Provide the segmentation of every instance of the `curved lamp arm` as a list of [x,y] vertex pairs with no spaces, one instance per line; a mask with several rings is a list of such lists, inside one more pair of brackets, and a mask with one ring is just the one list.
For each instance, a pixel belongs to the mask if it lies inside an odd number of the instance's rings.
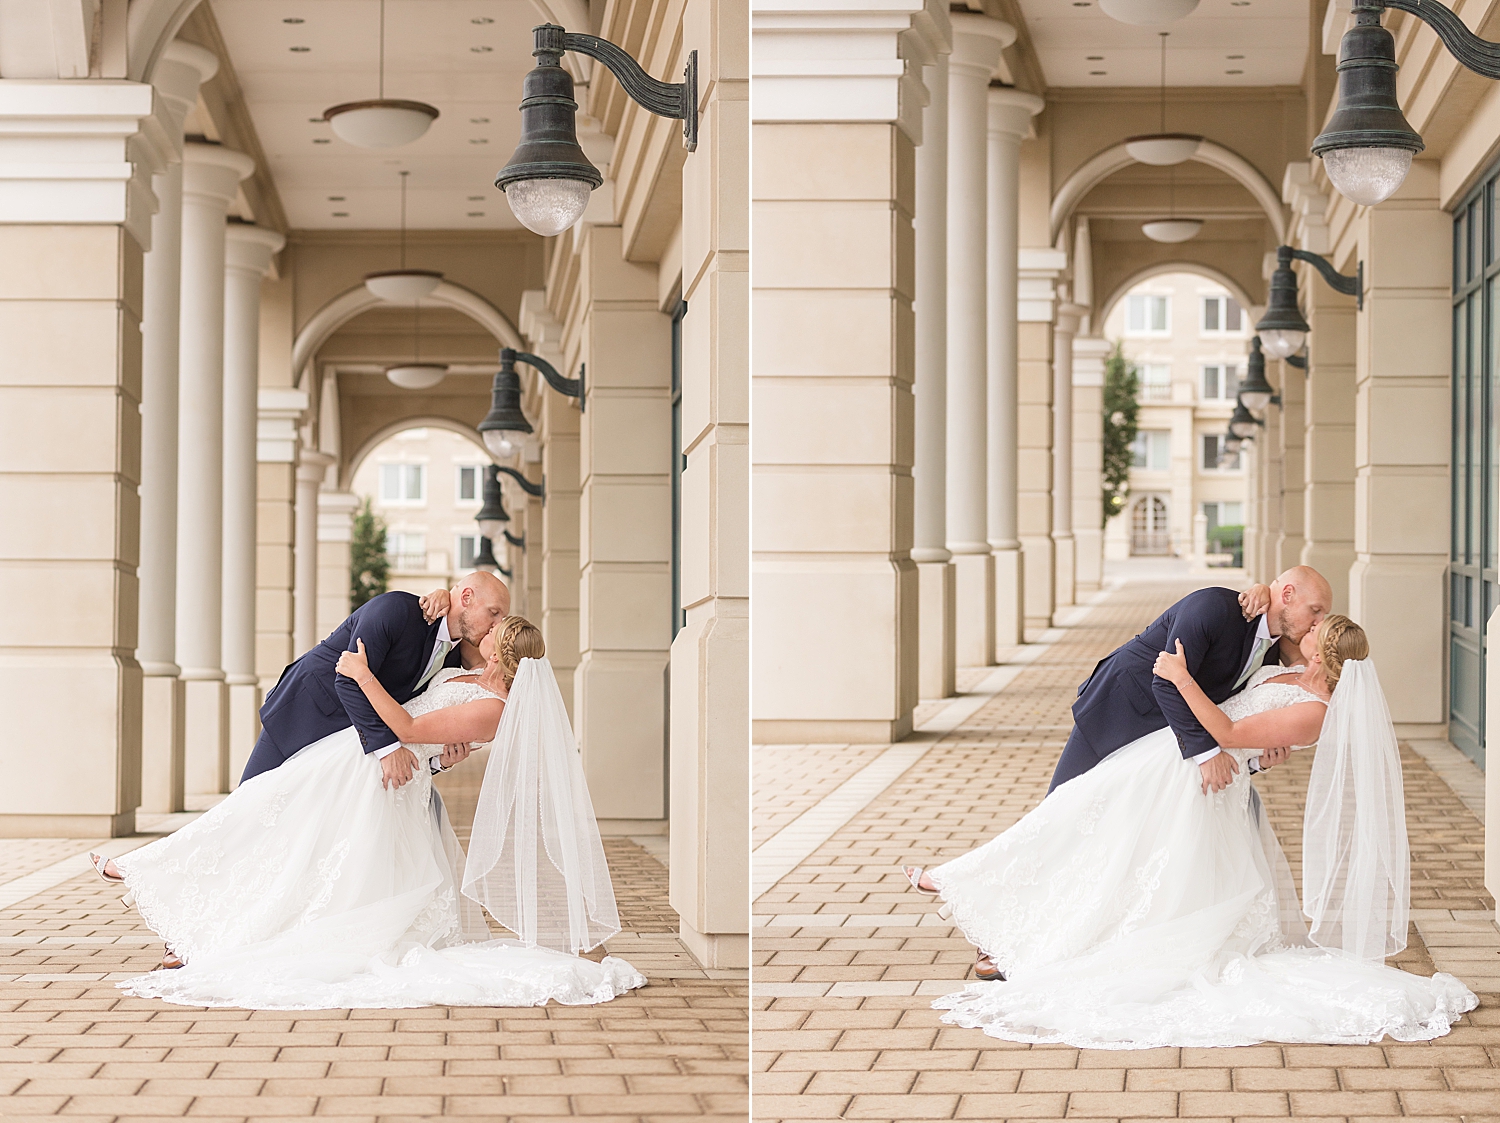
[[[696,150],[698,134],[698,67],[696,50],[689,52],[682,83],[665,83],[650,77],[628,53],[613,43],[592,35],[577,33],[564,33],[561,47],[598,60],[607,67],[630,97],[649,112],[664,117],[682,120],[685,145],[689,153]],[[536,28],[538,45],[541,46],[541,28]]]
[[510,545],[521,549],[525,552],[526,544],[525,535],[518,537],[514,536],[507,529],[503,533],[505,539]]
[[498,472],[507,475],[516,480],[525,493],[534,497],[545,498],[545,476],[542,483],[532,483],[520,472],[514,468],[504,465],[493,465]]
[[1284,254],[1289,258],[1310,263],[1334,290],[1343,294],[1355,296],[1357,301],[1357,307],[1362,310],[1363,300],[1363,261],[1358,262],[1356,274],[1352,276],[1346,276],[1339,273],[1326,258],[1309,251],[1288,247],[1279,247],[1279,253]]
[[1304,354],[1294,354],[1282,360],[1286,364],[1298,369],[1305,371],[1308,369],[1308,357]]
[[1436,0],[1360,0],[1356,7],[1391,8],[1411,13],[1430,25],[1457,61],[1472,71],[1490,79],[1500,79],[1500,45],[1484,40],[1470,31],[1453,11]]
[[500,354],[502,365],[508,359],[511,363],[522,362],[536,369],[553,389],[565,396],[578,399],[581,410],[585,405],[585,368],[580,364],[580,376],[576,379],[570,379],[563,376],[546,360],[533,354],[517,351],[511,348],[502,348]]

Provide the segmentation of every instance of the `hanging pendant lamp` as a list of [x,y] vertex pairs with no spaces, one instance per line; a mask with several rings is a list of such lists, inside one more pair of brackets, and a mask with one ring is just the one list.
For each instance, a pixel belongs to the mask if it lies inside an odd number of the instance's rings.
[[1169,32],[1160,32],[1160,90],[1159,133],[1131,136],[1124,141],[1127,153],[1138,162],[1156,166],[1169,166],[1184,162],[1196,154],[1203,138],[1197,135],[1182,133],[1169,133],[1166,128],[1166,42]]
[[1201,219],[1177,217],[1175,213],[1175,166],[1169,166],[1169,205],[1167,217],[1144,222],[1141,228],[1146,237],[1158,243],[1172,244],[1184,242],[1196,236],[1201,230],[1204,224]]
[[1188,15],[1197,8],[1199,0],[1099,0],[1099,7],[1104,14],[1117,21],[1138,26],[1150,26],[1173,22]]
[[420,303],[414,303],[414,357],[412,361],[387,368],[386,376],[393,384],[404,389],[419,390],[430,389],[442,381],[448,370],[448,365],[421,361],[420,356]]
[[386,98],[384,90],[385,21],[385,0],[380,0],[379,45],[379,75],[378,98],[339,104],[325,110],[323,117],[339,138],[357,147],[372,148],[398,147],[412,142],[424,135],[440,113],[436,107],[417,101]]
[[395,303],[412,303],[430,295],[443,280],[443,274],[437,271],[406,268],[407,169],[400,173],[400,259],[401,269],[375,272],[365,276],[364,284],[371,294],[386,302]]

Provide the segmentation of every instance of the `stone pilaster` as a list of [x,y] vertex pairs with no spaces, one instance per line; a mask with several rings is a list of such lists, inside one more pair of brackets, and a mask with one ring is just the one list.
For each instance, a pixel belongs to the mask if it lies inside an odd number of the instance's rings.
[[1104,366],[1111,349],[1109,341],[1096,337],[1077,337],[1073,342],[1073,459],[1072,520],[1075,549],[1075,599],[1080,599],[1098,590],[1103,584],[1103,554],[1102,443]]
[[1018,350],[1017,530],[1024,557],[1024,628],[1034,631],[1050,627],[1056,598],[1053,528],[1053,344],[1057,297],[1056,282],[1066,268],[1066,254],[1058,250],[1027,248],[1019,251]]
[[1052,533],[1055,557],[1056,607],[1069,606],[1075,604],[1075,582],[1076,556],[1073,532],[1073,433],[1074,415],[1073,392],[1074,362],[1074,338],[1088,309],[1081,305],[1065,302],[1058,307],[1054,329],[1053,390],[1053,490]]
[[326,476],[316,496],[315,539],[313,568],[315,574],[313,643],[330,634],[351,612],[351,551],[353,520],[362,502],[359,497],[349,492],[330,490]]
[[[255,667],[261,698],[275,683],[283,670],[295,657],[293,642],[294,611],[293,607],[295,523],[294,515],[298,429],[308,407],[308,394],[288,388],[258,390],[255,599]],[[237,782],[241,769],[231,769],[231,782]]]

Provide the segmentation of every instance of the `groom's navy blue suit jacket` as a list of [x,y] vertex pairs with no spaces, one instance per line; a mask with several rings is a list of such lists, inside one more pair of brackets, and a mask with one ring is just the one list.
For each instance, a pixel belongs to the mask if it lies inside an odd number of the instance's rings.
[[[1169,725],[1175,732],[1185,760],[1216,747],[1216,742],[1201,726],[1173,683],[1152,674],[1157,653],[1176,650],[1176,640],[1183,642],[1188,669],[1205,694],[1216,704],[1228,698],[1254,648],[1259,619],[1244,621],[1236,592],[1219,587],[1195,591],[1167,609],[1145,630],[1103,659],[1080,688],[1073,710],[1076,737],[1081,736],[1098,759],[1144,735]],[[1263,664],[1277,663],[1278,647],[1273,640]]]
[[[260,710],[263,732],[245,772],[244,780],[275,766],[312,742],[353,724],[367,752],[385,747],[399,740],[378,717],[354,679],[336,674],[335,666],[342,652],[357,650],[356,639],[363,641],[370,670],[398,703],[404,704],[414,696],[431,657],[440,625],[425,623],[417,596],[404,592],[389,592],[375,597],[356,610],[326,638],[285,669]],[[456,643],[443,665],[462,666]]]

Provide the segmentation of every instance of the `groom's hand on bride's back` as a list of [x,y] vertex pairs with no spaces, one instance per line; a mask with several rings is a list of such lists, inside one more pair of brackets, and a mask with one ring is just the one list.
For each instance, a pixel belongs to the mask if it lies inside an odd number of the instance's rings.
[[382,774],[382,786],[387,789],[400,788],[411,780],[417,767],[417,758],[411,751],[403,746],[381,758],[380,763]]
[[1199,764],[1203,779],[1202,790],[1205,795],[1211,790],[1216,793],[1222,790],[1230,784],[1239,770],[1238,764],[1231,754],[1222,751]]

